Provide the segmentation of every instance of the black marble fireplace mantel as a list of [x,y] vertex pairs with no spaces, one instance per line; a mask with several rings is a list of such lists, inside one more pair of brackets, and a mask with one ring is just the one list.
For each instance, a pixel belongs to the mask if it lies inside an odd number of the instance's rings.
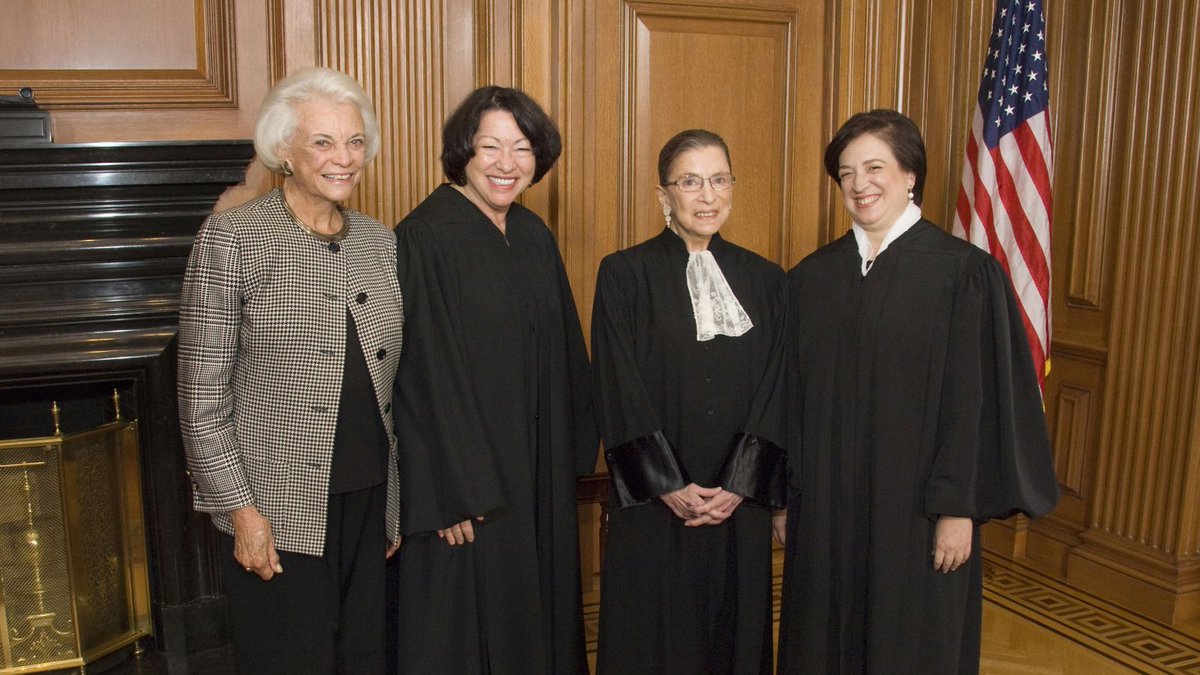
[[45,144],[0,148],[0,411],[0,436],[45,401],[90,396],[102,390],[120,389],[124,415],[139,418],[142,474],[157,648],[174,654],[203,650],[226,643],[223,608],[208,519],[192,511],[175,406],[175,339],[182,274],[197,228],[227,187],[240,183],[254,150],[248,140],[167,143]]
[[240,183],[253,152],[248,142],[218,142],[34,145],[0,150],[0,336],[0,377],[111,368],[120,362],[145,360],[161,350],[174,332],[182,271],[197,227],[229,185]]

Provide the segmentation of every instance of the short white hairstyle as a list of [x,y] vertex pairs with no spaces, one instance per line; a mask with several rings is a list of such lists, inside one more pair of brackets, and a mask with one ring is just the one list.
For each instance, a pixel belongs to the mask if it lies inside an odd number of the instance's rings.
[[295,109],[306,103],[321,99],[337,103],[350,103],[357,108],[363,120],[366,143],[365,160],[369,161],[374,158],[380,148],[379,125],[371,103],[361,86],[353,79],[344,73],[324,67],[313,67],[300,70],[279,81],[264,99],[256,122],[254,144],[257,155],[264,165],[274,173],[283,174],[283,162],[280,156],[281,148],[293,141],[299,121]]

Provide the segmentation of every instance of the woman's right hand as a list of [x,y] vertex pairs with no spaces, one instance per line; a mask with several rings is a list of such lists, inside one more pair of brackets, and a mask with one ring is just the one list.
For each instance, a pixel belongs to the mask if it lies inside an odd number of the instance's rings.
[[[451,546],[474,542],[474,533],[472,520],[468,519],[455,524],[445,529],[437,530],[438,537],[444,539]],[[484,521],[484,516],[479,516],[473,520]]]
[[686,521],[697,518],[699,514],[694,510],[722,491],[721,487],[705,488],[691,482],[684,488],[662,495],[661,499],[672,511],[678,517]]
[[965,517],[956,517],[941,515],[936,522],[934,538],[934,549],[932,553],[934,570],[946,573],[955,571],[970,559],[973,534],[973,522],[971,518]]
[[229,512],[234,528],[234,557],[246,572],[253,572],[265,581],[269,580],[276,574],[284,572],[274,544],[270,521],[258,511],[253,504]]
[[772,529],[775,540],[781,545],[786,545],[787,513],[787,509],[782,509],[772,513]]

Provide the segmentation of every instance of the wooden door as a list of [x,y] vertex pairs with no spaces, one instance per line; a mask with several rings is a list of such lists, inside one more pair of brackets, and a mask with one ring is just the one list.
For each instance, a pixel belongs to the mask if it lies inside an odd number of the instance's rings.
[[601,0],[574,0],[556,6],[557,27],[561,32],[564,58],[556,71],[560,87],[553,92],[557,116],[564,128],[564,158],[551,189],[558,202],[548,202],[585,324],[589,322],[596,270],[602,256],[656,235],[664,223],[655,194],[657,155],[664,142],[678,131],[700,127],[716,132],[727,140],[736,177],[733,213],[721,232],[725,237],[787,267],[818,244],[819,205],[824,191],[819,157],[824,141],[824,2],[652,2]]

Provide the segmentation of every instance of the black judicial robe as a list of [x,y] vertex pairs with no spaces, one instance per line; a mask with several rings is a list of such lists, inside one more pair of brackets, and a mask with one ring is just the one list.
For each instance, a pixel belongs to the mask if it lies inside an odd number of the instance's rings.
[[[592,413],[590,371],[579,319],[554,237],[538,216],[518,204],[511,205],[504,234],[460,192],[443,184],[397,226],[399,279],[405,299],[405,350],[398,370],[394,403],[401,488],[400,522],[404,540],[399,553],[399,671],[405,673],[574,673],[587,671],[583,637],[576,506],[576,477],[594,469],[598,444]],[[476,516],[474,543],[450,547],[435,531]]]
[[933,531],[938,515],[972,517],[977,523],[1022,512],[1034,518],[1050,511],[1059,499],[1039,390],[1018,308],[1006,274],[989,254],[922,219],[880,254],[866,277],[852,232],[810,255],[789,273],[789,338],[791,363],[790,497],[779,655],[779,673],[970,673],[978,671],[982,589],[981,548],[976,526],[970,561],[948,575],[932,570]]
[[[668,229],[651,240],[604,258],[599,271],[592,328],[598,415],[614,490],[602,577],[598,659],[599,673],[769,673],[772,661],[770,508],[785,503],[785,456],[781,448],[782,380],[783,271],[776,265],[715,235],[708,246],[734,293],[754,324],[752,330],[736,338],[721,335],[699,342],[685,275],[688,257],[684,242]],[[707,487],[720,485],[748,498],[724,524],[687,528],[658,497],[691,482]]]

